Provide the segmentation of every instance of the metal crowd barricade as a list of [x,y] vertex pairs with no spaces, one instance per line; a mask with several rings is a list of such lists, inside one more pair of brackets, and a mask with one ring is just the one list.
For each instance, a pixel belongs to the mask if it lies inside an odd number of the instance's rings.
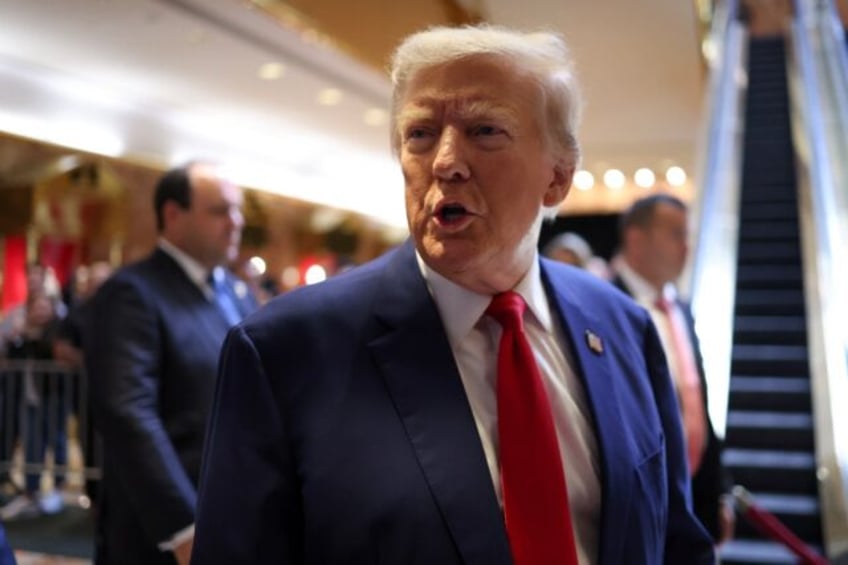
[[88,399],[88,389],[85,371],[52,361],[24,360],[0,360],[0,473],[9,478],[22,490],[40,492],[45,480],[56,486],[81,491],[86,482],[99,479],[102,449],[92,430]]

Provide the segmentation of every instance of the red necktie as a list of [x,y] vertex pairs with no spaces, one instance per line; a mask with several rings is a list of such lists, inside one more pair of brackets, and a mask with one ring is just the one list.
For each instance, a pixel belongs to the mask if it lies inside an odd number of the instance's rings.
[[680,401],[684,429],[686,433],[687,445],[687,457],[689,465],[690,475],[694,475],[700,466],[706,441],[706,417],[700,380],[687,330],[682,321],[673,308],[673,303],[664,297],[657,298],[656,306],[665,316],[672,340],[672,344],[677,362],[677,388]]
[[530,346],[525,336],[522,321],[525,304],[522,297],[512,291],[495,295],[486,312],[502,326],[498,357],[497,397],[501,476],[506,527],[515,565],[548,565],[561,564],[574,565],[578,564],[564,471],[549,401]]

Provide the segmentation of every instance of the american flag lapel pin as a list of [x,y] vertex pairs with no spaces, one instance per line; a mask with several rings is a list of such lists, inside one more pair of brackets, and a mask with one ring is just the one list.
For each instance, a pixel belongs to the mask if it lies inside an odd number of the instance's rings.
[[590,330],[587,329],[585,332],[585,336],[588,347],[597,355],[601,355],[603,352],[603,343],[601,338],[596,334]]

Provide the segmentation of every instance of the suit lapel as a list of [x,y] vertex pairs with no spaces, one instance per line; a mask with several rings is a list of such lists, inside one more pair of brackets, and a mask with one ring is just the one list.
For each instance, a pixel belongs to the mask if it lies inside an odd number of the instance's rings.
[[448,341],[436,308],[417,267],[412,245],[407,243],[393,257],[384,275],[381,296],[375,310],[376,317],[385,325],[386,331],[369,344],[424,474],[464,563],[483,564],[510,563],[510,554],[503,522],[474,420]]
[[[162,290],[170,294],[182,306],[188,308],[193,315],[198,328],[207,328],[207,331],[197,332],[199,336],[204,336],[219,346],[230,326],[217,306],[209,300],[175,260],[165,252],[158,248],[153,254],[153,260],[155,267],[168,276],[172,283]],[[208,331],[210,327],[213,331]]]
[[[601,483],[602,495],[601,521],[599,534],[599,563],[619,563],[625,561],[625,556],[621,555],[623,534],[627,526],[627,508],[635,476],[633,463],[627,458],[630,452],[615,389],[616,385],[610,362],[613,354],[608,348],[615,340],[608,325],[588,310],[592,300],[578,296],[574,288],[551,282],[546,264],[542,261],[543,280],[558,312],[568,341],[575,358],[575,369],[583,383],[594,419],[594,424],[602,471]],[[598,352],[597,342],[591,336],[599,337],[602,349]]]

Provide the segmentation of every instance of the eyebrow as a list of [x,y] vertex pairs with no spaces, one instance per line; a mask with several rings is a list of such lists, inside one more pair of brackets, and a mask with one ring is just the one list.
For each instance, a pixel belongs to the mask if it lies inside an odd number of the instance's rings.
[[[504,124],[508,127],[515,127],[520,121],[515,110],[505,106],[495,104],[487,100],[478,99],[442,102],[437,100],[426,99],[418,103],[408,106],[401,111],[397,121],[400,132],[411,124],[434,119],[437,114],[445,111],[462,121],[493,121],[497,123]],[[443,109],[446,105],[447,109]]]

